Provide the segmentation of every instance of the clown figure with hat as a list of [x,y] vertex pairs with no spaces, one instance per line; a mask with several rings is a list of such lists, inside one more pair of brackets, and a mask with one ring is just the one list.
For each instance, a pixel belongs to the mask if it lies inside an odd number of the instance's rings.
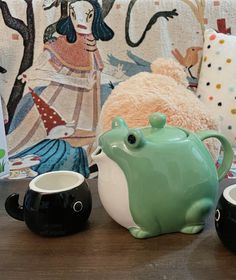
[[[55,139],[65,141],[73,148],[80,147],[84,147],[89,155],[95,138],[96,128],[100,111],[100,74],[103,68],[103,63],[96,42],[97,40],[106,41],[111,40],[114,35],[113,31],[103,20],[101,7],[97,0],[71,0],[68,5],[68,16],[60,19],[57,23],[57,34],[56,39],[49,41],[44,44],[44,51],[35,61],[32,66],[17,78],[25,83],[27,92],[19,103],[9,131],[8,137],[9,151],[12,156],[27,150],[31,154],[30,147],[49,139]],[[23,109],[26,103],[27,110]]]

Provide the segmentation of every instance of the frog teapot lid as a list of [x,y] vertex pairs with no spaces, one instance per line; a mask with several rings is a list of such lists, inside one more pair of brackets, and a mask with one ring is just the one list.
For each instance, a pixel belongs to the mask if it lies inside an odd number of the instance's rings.
[[149,122],[151,126],[141,128],[137,129],[131,129],[129,130],[129,134],[127,138],[128,142],[130,143],[135,141],[135,137],[138,131],[140,132],[138,134],[142,133],[145,139],[148,139],[149,142],[156,142],[158,139],[158,143],[165,142],[173,142],[182,140],[187,138],[188,134],[189,133],[185,130],[177,127],[171,126],[166,126],[166,117],[165,115],[158,112],[154,113],[149,116]]

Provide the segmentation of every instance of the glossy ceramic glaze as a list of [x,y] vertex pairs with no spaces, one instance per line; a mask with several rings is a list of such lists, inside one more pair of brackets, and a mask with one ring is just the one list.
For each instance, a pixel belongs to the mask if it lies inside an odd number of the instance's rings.
[[101,201],[104,207],[107,211],[110,216],[118,223],[127,228],[134,227],[136,226],[131,214],[129,206],[129,196],[127,182],[126,178],[122,170],[116,162],[112,160],[101,150],[99,154],[96,158],[96,162],[97,162],[99,166],[98,187],[99,185],[98,191]]
[[[231,165],[233,158],[233,153],[230,143],[221,135],[213,131],[207,131],[194,134],[180,128],[165,126],[166,120],[164,115],[157,113],[150,115],[150,126],[145,128],[129,129],[123,119],[119,118],[114,119],[111,130],[103,134],[99,139],[99,146],[92,156],[99,169],[99,192],[103,204],[108,213],[114,212],[113,205],[117,206],[115,212],[120,212],[121,220],[112,217],[123,226],[127,227],[133,236],[139,238],[144,238],[170,232],[196,233],[203,229],[205,217],[213,207],[218,189],[218,182],[225,176]],[[211,156],[202,141],[211,137],[215,137],[222,143],[224,150],[224,159],[221,167],[217,170]],[[130,223],[126,224],[127,215],[131,215]],[[114,166],[119,168],[122,172],[118,173],[114,171]],[[120,193],[118,197],[112,193],[113,189]],[[106,197],[106,203],[104,203],[104,197]],[[124,200],[126,206],[124,211]]]
[[37,177],[30,182],[29,187],[24,198],[23,207],[18,205],[19,194],[13,194],[8,197],[5,204],[5,207],[9,215],[19,220],[24,220],[29,229],[36,233],[45,236],[60,236],[76,232],[83,228],[91,212],[92,201],[90,192],[87,184],[83,176],[77,173],[69,171],[60,171],[54,172],[46,173]]
[[215,227],[218,235],[220,239],[225,246],[226,247],[232,251],[236,253],[236,185],[231,185],[225,189],[218,202],[215,213]]

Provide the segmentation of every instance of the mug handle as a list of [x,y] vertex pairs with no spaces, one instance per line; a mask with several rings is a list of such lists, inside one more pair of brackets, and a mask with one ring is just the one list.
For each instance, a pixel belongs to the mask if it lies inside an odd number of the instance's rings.
[[6,199],[5,204],[5,208],[7,213],[12,217],[18,220],[23,221],[24,221],[24,213],[23,206],[19,205],[18,200],[19,202],[19,194],[15,193],[13,193]]
[[209,138],[215,138],[219,140],[223,146],[224,154],[223,160],[221,166],[217,169],[218,175],[218,180],[221,181],[225,176],[230,169],[233,161],[233,157],[234,155],[231,144],[230,143],[224,136],[212,130],[207,130],[209,131],[201,131],[196,133],[200,139],[202,141]]

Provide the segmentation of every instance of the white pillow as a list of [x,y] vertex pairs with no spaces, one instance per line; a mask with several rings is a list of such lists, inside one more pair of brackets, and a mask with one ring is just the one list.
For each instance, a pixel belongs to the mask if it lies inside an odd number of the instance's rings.
[[203,58],[201,68],[197,93],[200,99],[219,117],[221,124],[221,131],[231,142],[234,147],[236,147],[236,36],[229,35],[218,33],[211,29],[205,30],[204,39]]

